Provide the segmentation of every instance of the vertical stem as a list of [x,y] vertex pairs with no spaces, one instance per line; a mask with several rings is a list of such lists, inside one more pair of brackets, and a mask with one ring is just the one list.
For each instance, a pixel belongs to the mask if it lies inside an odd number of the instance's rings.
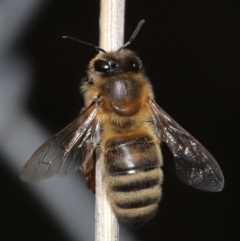
[[119,239],[119,231],[118,222],[116,218],[114,213],[112,212],[111,207],[107,199],[106,191],[104,187],[104,178],[103,174],[102,159],[98,157],[100,157],[100,150],[98,149],[96,155],[98,158],[96,165],[96,189],[95,187],[96,193],[95,215],[95,241],[118,241]]
[[[96,193],[95,216],[95,241],[119,241],[119,231],[118,222],[115,215],[112,211],[106,195],[106,191],[104,187],[103,164],[100,151],[101,150],[97,149],[97,153],[96,174]],[[101,0],[100,21],[100,47],[107,51],[115,51],[123,45],[124,31],[124,18],[125,0]]]
[[123,45],[124,37],[124,16],[125,4],[125,0],[101,0],[100,24],[100,47],[107,51],[115,51]]

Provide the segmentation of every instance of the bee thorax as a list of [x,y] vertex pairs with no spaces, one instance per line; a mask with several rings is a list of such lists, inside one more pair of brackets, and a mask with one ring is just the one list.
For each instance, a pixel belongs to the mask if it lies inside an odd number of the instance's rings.
[[119,78],[115,78],[111,79],[110,80],[106,87],[108,98],[112,107],[113,111],[122,116],[131,116],[135,114],[140,108],[140,101],[139,103],[140,97],[140,91],[138,83],[135,80],[125,76],[120,76]]

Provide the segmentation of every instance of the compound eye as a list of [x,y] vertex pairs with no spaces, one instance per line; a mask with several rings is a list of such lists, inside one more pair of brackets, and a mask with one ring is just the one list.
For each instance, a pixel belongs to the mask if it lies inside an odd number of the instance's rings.
[[138,62],[133,60],[134,61],[130,61],[129,64],[129,66],[130,70],[134,71],[138,71],[139,70],[139,66]]
[[134,71],[134,72],[138,71],[140,67],[139,68],[139,63],[135,60],[130,60],[130,62],[129,60],[125,66],[125,70],[128,71]]
[[96,60],[94,63],[94,67],[95,71],[102,72],[102,73],[107,72],[110,70],[110,66],[108,62],[104,60],[98,59],[100,60]]

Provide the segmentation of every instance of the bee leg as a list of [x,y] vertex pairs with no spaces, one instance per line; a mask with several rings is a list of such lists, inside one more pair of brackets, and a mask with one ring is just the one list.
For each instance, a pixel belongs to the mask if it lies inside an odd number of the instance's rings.
[[85,176],[87,184],[87,187],[93,191],[94,194],[95,192],[95,162],[94,155],[95,151],[90,151],[86,156],[85,166],[84,164],[80,169],[81,171]]
[[93,166],[93,168],[89,170],[89,172],[87,174],[86,179],[89,190],[90,188],[93,192],[94,194],[95,192],[95,166]]

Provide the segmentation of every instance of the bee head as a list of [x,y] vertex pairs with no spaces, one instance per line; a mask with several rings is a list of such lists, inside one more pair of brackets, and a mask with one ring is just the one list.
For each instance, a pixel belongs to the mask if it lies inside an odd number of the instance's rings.
[[141,106],[142,102],[147,99],[142,98],[144,86],[152,93],[150,84],[147,78],[143,73],[143,65],[141,60],[134,52],[125,48],[130,45],[138,33],[145,20],[141,20],[129,40],[121,47],[116,51],[107,52],[99,47],[95,46],[92,44],[77,40],[77,41],[93,47],[100,52],[90,61],[87,73],[87,77],[82,81],[81,89],[84,95],[85,105],[87,106],[96,98],[100,96],[103,98],[105,109],[112,111],[121,116],[131,116],[138,112]]
[[102,76],[110,76],[113,74],[120,72],[124,73],[130,72],[134,73],[141,72],[143,69],[143,65],[141,60],[136,54],[136,53],[130,50],[126,49],[122,49],[122,50],[114,52],[107,52],[98,54],[95,58],[90,61],[89,67],[90,73],[94,73],[93,72],[97,75]]
[[142,82],[144,82],[143,65],[141,60],[134,52],[127,49],[124,49],[114,52],[99,53],[89,64],[88,77],[92,84],[88,85],[90,91],[95,88],[99,89],[98,90],[98,95],[103,97],[109,106],[110,109],[120,115],[126,116],[130,116],[136,113],[140,107],[140,102],[139,102],[141,90]]

